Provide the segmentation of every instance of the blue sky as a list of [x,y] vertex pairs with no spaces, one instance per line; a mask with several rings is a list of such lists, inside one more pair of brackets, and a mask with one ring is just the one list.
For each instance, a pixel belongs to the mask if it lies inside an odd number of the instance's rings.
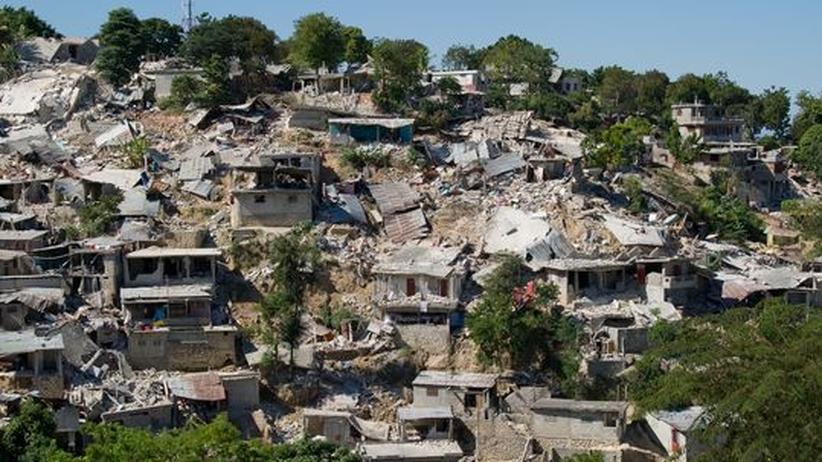
[[[773,85],[784,86],[795,92],[801,89],[822,93],[822,0],[690,0],[686,1],[654,0],[508,0],[504,1],[418,0],[403,2],[391,0],[194,0],[195,13],[206,11],[217,17],[229,14],[255,16],[283,37],[290,36],[295,19],[307,13],[322,11],[335,16],[345,23],[361,26],[369,37],[415,38],[428,45],[437,64],[444,50],[453,43],[486,45],[502,35],[513,33],[557,49],[562,66],[591,69],[603,64],[617,64],[639,71],[656,68],[674,77],[689,71],[700,73],[726,70],[734,80],[754,91]],[[85,36],[95,34],[110,8],[129,6],[142,18],[156,16],[179,22],[182,13],[181,0],[6,0],[1,3],[31,8],[65,34]]]

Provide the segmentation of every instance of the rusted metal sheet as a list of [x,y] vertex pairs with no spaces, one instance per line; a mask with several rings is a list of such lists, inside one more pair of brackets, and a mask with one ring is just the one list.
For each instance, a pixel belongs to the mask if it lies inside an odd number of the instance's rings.
[[391,240],[398,243],[406,242],[424,237],[429,233],[428,225],[424,214],[420,208],[416,208],[407,212],[394,214],[384,218],[385,229],[386,233]]
[[218,374],[214,372],[207,372],[203,373],[188,374],[168,380],[168,385],[171,392],[175,397],[199,401],[224,401],[226,397],[225,389]]
[[369,184],[368,188],[377,205],[381,214],[385,216],[408,210],[417,206],[421,199],[420,195],[406,183],[384,183],[382,184]]

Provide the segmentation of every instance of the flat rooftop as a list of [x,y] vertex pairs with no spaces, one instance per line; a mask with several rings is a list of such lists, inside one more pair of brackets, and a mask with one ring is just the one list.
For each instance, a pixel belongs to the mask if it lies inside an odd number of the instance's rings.
[[172,248],[152,246],[144,249],[135,251],[128,254],[126,258],[148,258],[171,257],[219,257],[222,251],[218,248]]
[[0,357],[4,356],[27,353],[45,350],[62,350],[64,346],[62,334],[58,334],[50,336],[37,336],[34,330],[12,332],[0,331]]
[[412,383],[415,386],[432,386],[447,387],[488,389],[494,387],[498,378],[498,374],[472,373],[459,373],[443,371],[433,371],[427,370],[419,373]]

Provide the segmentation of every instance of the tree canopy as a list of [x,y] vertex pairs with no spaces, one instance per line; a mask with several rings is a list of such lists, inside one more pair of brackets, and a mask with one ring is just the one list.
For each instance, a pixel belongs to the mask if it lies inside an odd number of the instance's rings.
[[471,338],[478,348],[478,358],[483,364],[506,368],[517,367],[546,366],[557,375],[557,386],[566,390],[572,390],[573,386],[563,387],[568,384],[575,384],[578,362],[576,349],[577,329],[571,320],[552,308],[558,294],[556,285],[528,282],[527,271],[520,258],[510,255],[502,255],[498,266],[484,284],[484,293],[478,304],[468,315],[466,324],[470,332]]
[[791,158],[797,165],[812,173],[818,178],[822,179],[822,124],[814,124],[804,131],[800,139],[798,148],[792,153]]
[[555,50],[548,48],[512,34],[501,38],[483,52],[483,64],[493,82],[507,83],[528,83],[529,91],[537,92],[550,86],[549,80],[558,56]]
[[278,57],[277,35],[257,19],[248,17],[228,16],[217,20],[206,15],[200,19],[199,24],[190,31],[182,49],[183,54],[194,64],[202,66],[209,62],[214,56],[227,60],[237,57],[245,72],[253,72],[258,71],[268,62],[275,61]]
[[429,53],[427,47],[414,40],[401,40],[379,39],[374,45],[372,54],[375,76],[378,86],[375,96],[375,100],[382,109],[391,112],[398,112],[407,107],[408,99],[419,92],[422,76],[428,65]]
[[368,61],[368,57],[372,49],[372,42],[364,34],[361,28],[353,26],[345,26],[342,31],[344,40],[345,49],[344,60],[349,63],[364,63]]
[[63,37],[52,26],[43,20],[32,11],[24,7],[14,8],[10,6],[3,6],[0,10],[0,28],[5,28],[17,36],[23,38],[35,36],[49,38],[56,38]]
[[291,444],[270,445],[258,440],[244,440],[239,430],[231,424],[225,415],[219,415],[212,423],[202,424],[192,423],[182,428],[153,433],[143,429],[126,428],[118,424],[84,424],[80,431],[90,439],[81,456],[74,456],[60,449],[55,439],[56,427],[53,414],[45,405],[26,399],[21,407],[20,413],[12,418],[7,426],[0,429],[0,460],[11,462],[129,462],[135,460],[150,462],[210,460],[258,462],[276,461],[287,462],[319,461],[324,462],[357,462],[359,458],[346,449],[338,447],[330,443],[305,439]]
[[104,79],[115,85],[123,85],[129,81],[132,74],[138,70],[141,58],[145,50],[141,22],[131,10],[126,8],[119,8],[109,12],[108,21],[101,26],[99,37],[101,47],[96,61],[96,65]]
[[692,405],[704,406],[708,416],[699,435],[701,442],[723,442],[709,445],[708,452],[699,460],[728,461],[814,460],[822,449],[822,434],[818,417],[822,412],[822,400],[818,399],[822,377],[822,341],[822,317],[817,311],[801,306],[791,306],[778,299],[773,299],[754,309],[744,308],[730,310],[719,315],[686,319],[673,324],[665,323],[652,328],[652,347],[637,363],[629,383],[630,396],[642,410],[680,409]]
[[796,98],[796,103],[798,110],[793,120],[791,130],[793,139],[797,142],[801,140],[805,132],[813,126],[822,124],[822,95],[816,97],[807,91],[800,91]]
[[149,18],[141,21],[141,30],[142,30],[145,53],[159,57],[170,57],[176,55],[182,43],[183,35],[183,29],[178,25],[170,23],[164,19],[160,18]]
[[479,69],[482,64],[485,50],[479,49],[472,45],[461,45],[457,44],[450,47],[446,52],[442,59],[442,65],[445,70],[464,70]]
[[345,59],[346,49],[346,39],[343,26],[336,18],[320,13],[315,13],[299,18],[295,23],[295,30],[293,35],[290,39],[290,53],[289,58],[293,63],[306,68],[317,69],[324,66],[333,70]]
[[647,120],[636,117],[630,117],[624,122],[615,124],[604,130],[586,138],[582,145],[586,158],[586,162],[589,166],[609,169],[613,170],[618,168],[635,164],[646,150],[641,137],[650,134],[651,126]]
[[815,199],[796,199],[792,200],[783,201],[781,205],[781,211],[788,216],[794,228],[800,232],[802,236],[810,245],[810,251],[808,257],[815,258],[822,256],[822,201]]

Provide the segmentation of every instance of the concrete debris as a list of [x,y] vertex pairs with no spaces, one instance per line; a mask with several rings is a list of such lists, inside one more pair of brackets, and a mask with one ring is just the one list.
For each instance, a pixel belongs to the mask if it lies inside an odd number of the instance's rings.
[[[584,168],[582,132],[539,119],[531,111],[485,113],[481,104],[485,82],[479,70],[432,73],[431,79],[454,75],[467,98],[480,101],[477,109],[439,132],[375,110],[368,89],[374,86],[371,64],[301,75],[286,65],[266,67],[277,88],[240,104],[171,112],[150,106],[169,91],[174,76],[202,74],[174,60],[145,63],[132,83],[114,91],[83,65],[64,64],[66,44],[92,48],[86,41],[34,40],[21,76],[0,86],[0,384],[0,407],[11,407],[28,393],[59,405],[60,431],[76,434],[79,418],[154,430],[178,427],[190,419],[208,421],[223,411],[247,435],[277,442],[316,437],[349,447],[365,460],[541,460],[595,449],[611,460],[629,460],[639,449],[629,433],[637,422],[624,401],[565,400],[551,374],[485,369],[478,363],[465,316],[480,308],[484,287],[506,253],[520,257],[526,266],[526,294],[548,281],[558,286],[555,310],[581,327],[579,377],[592,380],[623,377],[647,349],[653,325],[776,297],[807,306],[822,307],[822,263],[803,261],[804,239],[781,214],[760,209],[772,232],[768,243],[731,244],[705,234],[692,211],[665,188],[684,175],[677,168],[633,166],[620,173]],[[275,289],[279,268],[271,262],[290,230],[312,222],[305,243],[315,243],[322,265],[290,269],[315,275],[303,296],[300,338],[292,345],[268,339],[259,304]],[[752,181],[742,194],[749,203],[768,203],[789,184],[800,196],[819,198],[817,182],[782,163],[786,153],[760,153],[724,146],[700,158],[700,172],[713,172],[710,155],[759,165],[741,173]],[[664,434],[691,431],[701,423],[702,409],[643,416]],[[334,141],[352,143],[357,152],[381,152],[390,162],[353,169]],[[638,213],[626,207],[625,178],[639,179],[648,209]],[[101,212],[91,204],[116,194],[123,198],[115,210]],[[140,137],[148,147],[137,159],[121,146]],[[574,77],[558,68],[552,77],[559,87]],[[650,146],[651,158],[665,154]]]

